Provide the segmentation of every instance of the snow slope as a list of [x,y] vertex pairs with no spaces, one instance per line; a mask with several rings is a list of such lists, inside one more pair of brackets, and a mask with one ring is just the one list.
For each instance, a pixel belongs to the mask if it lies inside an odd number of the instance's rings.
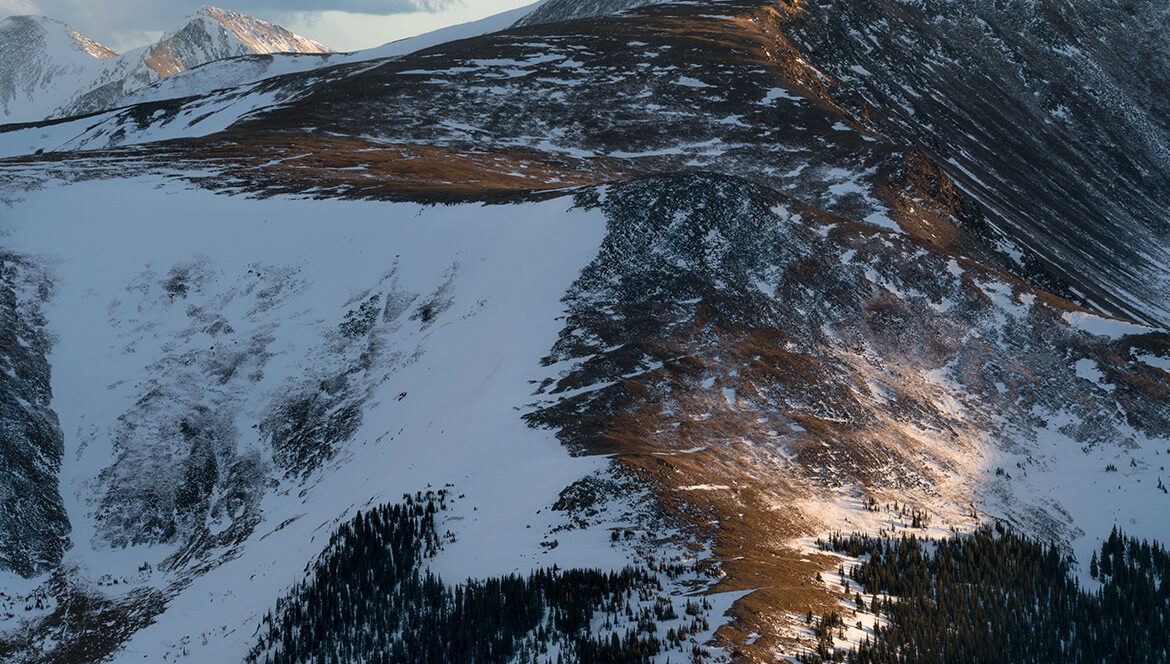
[[223,89],[201,96],[147,103],[88,116],[30,126],[14,126],[5,131],[0,125],[0,156],[6,157],[32,154],[39,151],[50,152],[97,149],[175,139],[205,136],[223,130],[253,113],[294,99],[306,90],[301,83],[314,81],[313,72],[308,72],[305,78],[292,85],[280,85],[280,78],[273,82],[263,81],[236,88]]
[[101,75],[107,61],[115,57],[116,53],[81,35],[64,23],[40,16],[13,16],[0,20],[0,120],[16,121],[41,119],[69,100],[72,94]]
[[[447,523],[457,540],[432,563],[448,579],[592,561],[609,567],[648,553],[706,559],[725,590],[746,592],[721,639],[750,661],[772,661],[803,646],[798,620],[807,612],[838,607],[839,591],[812,580],[841,561],[807,545],[828,529],[920,535],[996,520],[1059,545],[1082,561],[1115,523],[1133,535],[1167,540],[1166,456],[1170,456],[1170,338],[1156,272],[1124,259],[1130,251],[1169,266],[1160,242],[1164,190],[1156,154],[1110,144],[1098,106],[1066,110],[1074,134],[1035,119],[1030,105],[1004,103],[1010,124],[964,115],[1012,86],[987,86],[1016,70],[989,61],[970,69],[952,67],[973,17],[918,20],[930,3],[886,3],[840,7],[805,2],[799,12],[768,1],[661,4],[596,20],[529,26],[396,57],[298,71],[212,94],[153,103],[0,134],[4,243],[45,287],[0,311],[43,312],[41,341],[10,355],[31,369],[12,372],[30,398],[0,400],[8,419],[55,415],[61,420],[61,495],[74,547],[65,554],[56,586],[11,577],[5,586],[31,613],[53,618],[29,631],[66,654],[87,635],[88,619],[128,659],[233,660],[245,648],[256,617],[300,577],[329,534],[353,509],[449,482],[460,495]],[[1019,54],[1038,89],[1048,89],[1049,50],[1063,46],[1028,40],[975,49],[1009,60]],[[1078,137],[1068,152],[992,148]],[[1150,167],[1117,180],[1102,165],[1133,159]],[[642,531],[629,547],[607,543],[607,532]],[[907,63],[902,43],[938,43]],[[1008,10],[977,6],[1001,26],[1011,25]],[[48,399],[36,381],[51,367],[54,395]],[[63,608],[84,597],[108,613]],[[1112,187],[1142,195],[1101,204]],[[1160,109],[1133,125],[1155,133]],[[909,101],[916,89],[950,105]],[[46,524],[44,558],[61,523]],[[1064,245],[1095,246],[1093,262]],[[1138,321],[1104,315],[1136,308]],[[596,495],[625,496],[603,510]],[[78,152],[29,155],[37,146]],[[1097,145],[1092,162],[1072,153]]]
[[364,59],[396,56],[414,52],[439,45],[501,31],[513,25],[521,18],[544,4],[544,0],[503,12],[478,20],[442,28],[416,36],[390,42],[384,45],[346,55],[348,57]]
[[[127,601],[146,589],[179,589],[168,610],[131,640],[115,661],[241,661],[257,620],[302,574],[337,524],[360,508],[398,500],[402,493],[447,485],[461,496],[445,525],[456,537],[433,564],[448,578],[480,577],[545,566],[621,567],[629,555],[613,547],[604,527],[557,533],[561,546],[551,550],[540,545],[566,517],[549,509],[563,487],[606,466],[604,458],[572,458],[550,433],[526,427],[519,414],[541,376],[540,355],[555,340],[563,292],[599,246],[605,225],[599,211],[566,212],[567,199],[515,206],[382,204],[282,199],[260,201],[190,190],[155,177],[48,187],[31,193],[4,215],[5,244],[14,251],[40,256],[54,277],[54,296],[44,304],[48,328],[58,338],[51,355],[55,409],[60,415],[66,450],[61,482],[74,542],[63,563],[74,585]],[[298,394],[328,400],[330,412],[358,410],[357,424],[316,467],[289,464],[273,455],[267,423]],[[142,529],[149,506],[167,500],[202,440],[211,440],[220,470],[204,504],[171,531]],[[4,572],[8,593],[25,584]],[[240,481],[244,466],[257,480]]]

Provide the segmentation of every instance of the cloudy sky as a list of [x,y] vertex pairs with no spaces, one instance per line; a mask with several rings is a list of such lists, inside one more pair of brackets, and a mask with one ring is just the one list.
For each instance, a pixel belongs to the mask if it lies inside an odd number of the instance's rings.
[[12,14],[40,14],[64,21],[86,36],[120,52],[155,41],[166,31],[174,27],[199,6],[208,3],[277,23],[299,34],[312,38],[338,50],[355,50],[374,46],[448,25],[474,20],[534,2],[534,0],[0,0],[0,19]]

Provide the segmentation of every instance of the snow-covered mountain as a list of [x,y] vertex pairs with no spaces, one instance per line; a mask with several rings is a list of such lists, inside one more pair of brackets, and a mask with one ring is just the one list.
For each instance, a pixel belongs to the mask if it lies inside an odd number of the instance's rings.
[[[334,53],[328,47],[261,20],[206,5],[155,44],[120,55],[80,35],[66,25],[41,17],[9,17],[14,26],[22,21],[55,26],[54,31],[65,34],[110,63],[98,64],[91,58],[78,58],[71,70],[75,80],[42,85],[13,83],[12,88],[25,90],[26,106],[15,105],[0,118],[12,123],[81,115],[114,107],[211,93],[217,90],[254,83],[270,77],[347,63],[394,57],[450,41],[478,36],[515,26],[532,25],[605,14],[654,3],[626,0],[588,5],[578,2],[540,2],[461,25],[453,26],[354,53]],[[0,50],[14,53],[13,78],[36,75],[37,66],[69,59],[49,54],[34,56],[20,52],[22,37],[0,39]],[[19,65],[24,59],[36,65]]]
[[83,89],[100,76],[108,60],[116,57],[116,53],[81,35],[64,23],[39,16],[13,16],[0,21],[0,110],[3,114],[0,118],[14,121],[37,120],[44,118],[51,110],[67,103],[78,89]]
[[161,40],[148,48],[144,63],[161,76],[166,77],[204,63],[244,54],[293,53],[324,53],[330,50],[324,45],[294,34],[279,26],[241,14],[209,6],[203,6],[178,29],[163,36]]
[[64,23],[37,16],[13,16],[0,21],[0,53],[4,60],[0,73],[0,103],[4,114],[0,118],[8,122],[25,122],[84,114],[121,105],[131,93],[176,74],[210,62],[243,55],[282,53],[322,54],[331,51],[326,46],[294,34],[281,27],[245,15],[205,5],[156,43],[120,55],[79,34]]
[[121,103],[126,105],[203,95],[219,90],[246,86],[273,77],[350,63],[371,63],[381,59],[400,56],[448,42],[475,37],[505,29],[533,10],[534,4],[467,23],[445,27],[423,34],[390,42],[380,46],[356,52],[319,54],[276,53],[267,55],[247,55],[219,60],[179,73],[133,93],[122,99]]
[[[650,4],[592,19],[597,2],[553,3],[567,20],[505,28],[521,15],[455,32],[448,43],[414,43],[302,67],[294,56],[245,56],[179,74],[191,87],[122,109],[0,132],[0,449],[11,462],[0,476],[0,657],[7,661],[445,661],[419,633],[441,634],[504,662],[591,661],[770,661],[818,656],[883,635],[893,589],[866,587],[845,572],[867,557],[816,546],[830,532],[951,537],[994,522],[1056,547],[1046,558],[1089,591],[1107,583],[1089,564],[1114,526],[1137,538],[1170,541],[1170,225],[1167,95],[1167,13],[1142,3],[930,2],[845,3],[742,0]],[[466,621],[482,588],[495,588],[487,612],[516,621],[487,641]],[[510,576],[556,588],[573,579],[574,614]],[[644,580],[612,590],[586,572],[629,569]],[[412,564],[401,577],[365,563],[389,551]],[[422,521],[369,522],[393,507]],[[217,80],[244,84],[201,93]]]
[[[443,28],[362,51],[341,54],[277,26],[245,15],[206,6],[154,45],[121,56],[81,36],[67,26],[41,17],[10,17],[14,25],[22,19],[54,25],[115,62],[100,66],[90,58],[80,58],[75,80],[50,86],[24,85],[30,108],[20,107],[0,118],[13,123],[48,118],[62,118],[119,106],[208,94],[217,90],[255,83],[267,78],[336,65],[399,56],[447,42],[483,35],[534,20],[532,14],[544,4],[539,2],[468,23]],[[26,56],[30,62],[56,62],[56,58]],[[15,75],[36,69],[30,66],[15,66]],[[15,50],[14,63],[26,57]],[[548,14],[546,20],[560,20],[556,14]],[[21,39],[14,38],[9,41],[17,45]]]

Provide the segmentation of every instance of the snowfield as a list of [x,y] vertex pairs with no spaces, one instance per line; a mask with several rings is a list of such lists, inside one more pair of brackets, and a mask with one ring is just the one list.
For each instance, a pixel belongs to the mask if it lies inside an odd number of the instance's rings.
[[[457,499],[444,525],[455,536],[433,564],[450,581],[550,566],[621,567],[627,555],[612,547],[605,528],[558,533],[556,549],[540,546],[564,517],[548,508],[566,485],[605,466],[604,458],[571,457],[549,432],[526,427],[519,417],[543,371],[539,359],[557,337],[562,294],[600,245],[605,225],[600,212],[566,211],[567,198],[519,206],[447,206],[299,200],[252,200],[187,189],[151,177],[54,187],[32,192],[3,216],[4,244],[11,250],[40,257],[55,278],[55,291],[45,310],[57,342],[52,353],[54,400],[67,441],[61,484],[74,534],[65,563],[86,584],[110,577],[130,581],[107,592],[124,593],[137,585],[181,587],[190,569],[157,572],[179,548],[174,542],[112,547],[108,520],[99,519],[107,469],[119,457],[113,441],[128,435],[122,421],[151,402],[146,428],[161,427],[203,405],[227,415],[237,458],[259,456],[273,483],[258,501],[259,523],[238,548],[215,551],[207,572],[182,589],[156,623],[136,634],[117,661],[240,661],[257,621],[283,591],[299,580],[336,525],[359,509],[398,500],[403,493],[448,485]],[[333,371],[348,358],[337,327],[356,306],[380,291],[395,307],[380,305],[371,338],[390,366],[384,375],[354,377],[368,382],[361,423],[340,453],[303,478],[280,475],[256,427],[276,400]],[[249,349],[236,362],[251,375],[211,381],[199,369],[224,345]],[[225,512],[189,527],[214,533],[231,527],[233,515]],[[137,431],[137,443],[166,457],[162,441]],[[128,480],[121,489],[132,494],[144,487]],[[201,326],[214,317],[220,332]],[[420,305],[434,305],[416,321]],[[5,586],[26,585],[6,576]],[[384,320],[397,306],[400,317]]]

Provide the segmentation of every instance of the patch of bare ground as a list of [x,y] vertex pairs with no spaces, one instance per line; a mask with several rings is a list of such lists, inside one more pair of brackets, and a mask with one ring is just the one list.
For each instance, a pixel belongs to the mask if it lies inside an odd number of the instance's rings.
[[465,149],[423,144],[397,144],[358,138],[313,135],[293,136],[278,133],[264,134],[249,132],[217,135],[214,141],[175,145],[177,158],[214,167],[220,184],[269,195],[310,193],[326,197],[425,200],[446,197],[465,200],[484,199],[520,193],[562,189],[620,178],[623,174],[583,160],[521,148],[498,148]]
[[0,640],[0,659],[13,664],[84,664],[101,661],[118,650],[131,635],[150,624],[166,605],[165,592],[151,589],[137,589],[115,599],[71,585],[67,580],[54,581],[57,606],[53,613],[37,621],[27,629],[10,634],[5,640]]
[[112,150],[59,153],[5,160],[1,168],[13,179],[34,166],[41,177],[51,174],[73,180],[162,172],[212,190],[266,197],[280,195],[429,202],[513,201],[573,187],[624,178],[622,170],[609,170],[602,164],[520,148],[463,149],[421,144],[398,144],[348,137],[230,132],[199,139],[187,139]]
[[[752,407],[768,396],[753,392],[775,388],[799,391],[818,389],[824,368],[817,360],[782,350],[784,338],[772,330],[714,330],[700,321],[686,339],[654,340],[654,355],[684,359],[611,388],[620,404],[597,435],[576,439],[584,453],[611,453],[616,463],[634,473],[655,495],[664,518],[700,541],[708,542],[724,576],[714,591],[750,591],[732,607],[733,620],[717,633],[718,643],[734,651],[740,661],[771,661],[779,651],[789,653],[810,645],[796,624],[810,610],[817,614],[839,609],[845,594],[816,581],[818,573],[836,566],[838,558],[799,546],[798,541],[830,526],[801,508],[810,495],[844,485],[880,485],[888,479],[882,471],[892,465],[921,467],[919,459],[905,458],[918,442],[909,438],[876,440],[869,431],[815,417],[801,411]],[[727,401],[722,389],[730,384],[738,393],[736,405]],[[703,387],[704,376],[721,375],[715,386]],[[778,460],[776,452],[779,446],[787,447],[790,460]],[[925,485],[936,479],[925,475],[919,480]],[[825,393],[825,403],[835,398]]]

